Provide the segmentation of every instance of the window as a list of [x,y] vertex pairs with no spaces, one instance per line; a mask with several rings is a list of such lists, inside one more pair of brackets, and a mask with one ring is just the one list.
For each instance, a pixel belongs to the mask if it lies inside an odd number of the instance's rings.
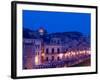
[[46,57],[46,61],[48,61],[48,57]]
[[54,45],[56,42],[56,40],[54,40]]
[[56,40],[51,40],[51,43],[54,44],[56,43]]
[[59,41],[58,39],[57,44],[60,44],[60,40]]
[[54,56],[52,56],[52,62],[54,60]]
[[54,48],[52,48],[52,53],[54,53]]
[[35,45],[36,49],[39,49],[40,47],[40,45]]
[[60,53],[60,49],[58,47],[57,49],[57,53]]
[[47,51],[49,51],[47,47],[46,51],[47,55],[49,52]]
[[59,56],[58,58],[57,56],[57,60],[60,60]]
[[53,39],[52,41],[51,39],[51,44],[54,43]]

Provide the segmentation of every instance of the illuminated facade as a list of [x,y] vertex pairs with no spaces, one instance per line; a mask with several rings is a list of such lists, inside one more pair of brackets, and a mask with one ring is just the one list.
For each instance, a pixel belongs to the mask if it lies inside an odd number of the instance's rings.
[[[32,34],[36,34],[37,35],[33,35],[30,37],[24,37],[23,42],[23,68],[26,69],[40,68],[44,66],[45,67],[59,67],[59,63],[60,65],[64,64],[65,61],[66,63],[66,60],[72,57],[76,57],[76,55],[80,57],[82,55],[90,54],[90,42],[89,44],[88,39],[84,38],[80,33],[76,32],[77,33],[73,32],[69,32],[68,34],[68,32],[61,34],[63,33],[53,33],[49,34],[42,28],[41,28],[35,32],[31,32]],[[48,64],[52,64],[51,66]],[[62,64],[61,64],[61,62],[62,60],[62,63]],[[55,62],[56,64],[56,65],[54,64]]]

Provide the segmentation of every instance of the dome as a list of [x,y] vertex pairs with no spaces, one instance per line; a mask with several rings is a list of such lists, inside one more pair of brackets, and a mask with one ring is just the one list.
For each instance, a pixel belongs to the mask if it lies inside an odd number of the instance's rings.
[[39,31],[40,33],[44,33],[44,29],[42,28],[40,28]]
[[41,26],[38,30],[38,31],[40,35],[44,35],[45,33],[45,29],[42,27]]

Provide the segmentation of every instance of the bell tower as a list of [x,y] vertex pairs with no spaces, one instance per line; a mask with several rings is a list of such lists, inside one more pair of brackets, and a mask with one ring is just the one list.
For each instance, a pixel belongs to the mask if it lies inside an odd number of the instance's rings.
[[43,27],[40,27],[38,30],[39,36],[40,34],[41,42],[41,64],[43,64],[45,60],[45,56],[44,47],[44,36],[45,36],[47,32],[46,31]]

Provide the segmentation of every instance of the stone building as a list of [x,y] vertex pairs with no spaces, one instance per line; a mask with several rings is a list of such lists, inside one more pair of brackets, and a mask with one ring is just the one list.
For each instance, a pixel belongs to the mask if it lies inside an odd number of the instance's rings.
[[[79,43],[80,42],[80,38],[84,37],[83,36],[81,33],[77,32],[71,32],[55,33],[50,33],[52,34],[47,33],[47,32],[44,28],[40,28],[36,31],[24,30],[23,33],[23,69],[31,69],[35,68],[39,65],[44,65],[50,63],[62,61],[65,59],[65,53],[70,50],[74,50],[77,49],[77,45],[78,45],[82,46]],[[88,48],[90,47],[88,43],[87,45],[89,46],[87,47],[88,46],[84,46],[82,47],[86,47]],[[86,42],[84,42],[85,43],[86,45]],[[79,50],[79,47],[78,48]]]

